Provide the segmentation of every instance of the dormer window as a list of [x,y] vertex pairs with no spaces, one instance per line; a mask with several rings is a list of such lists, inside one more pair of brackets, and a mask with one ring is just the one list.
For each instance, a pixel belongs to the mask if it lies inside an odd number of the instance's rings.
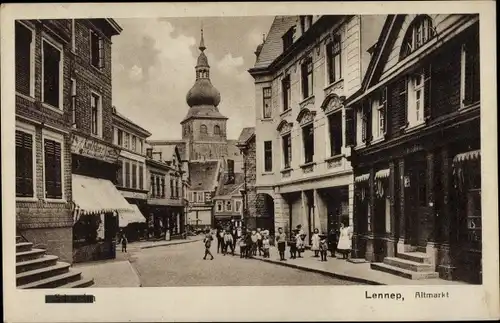
[[312,15],[309,15],[305,16],[300,16],[300,18],[301,32],[304,33],[310,28],[312,24],[312,20],[313,16]]
[[403,59],[416,50],[422,46],[430,40],[435,36],[435,30],[432,24],[432,21],[430,17],[426,15],[418,15],[410,25],[407,31],[402,44],[400,56],[400,59]]
[[295,26],[293,26],[286,32],[282,38],[283,44],[283,51],[287,50],[293,43],[296,29]]

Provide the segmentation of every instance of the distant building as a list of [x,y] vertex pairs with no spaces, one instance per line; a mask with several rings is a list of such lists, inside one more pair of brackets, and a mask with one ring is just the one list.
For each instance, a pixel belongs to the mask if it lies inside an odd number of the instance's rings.
[[147,201],[148,195],[146,161],[146,154],[145,141],[152,134],[123,115],[114,108],[113,111],[113,143],[120,147],[119,165],[116,185],[121,193],[132,206],[135,212],[123,212],[119,216],[119,228],[129,228],[125,231],[130,242],[136,240],[143,236],[147,226],[137,224],[147,222],[143,212],[147,212]]
[[186,99],[189,109],[185,118],[181,121],[182,129],[182,140],[148,140],[153,152],[158,152],[165,148],[175,146],[180,151],[186,183],[189,183],[190,187],[187,193],[188,207],[187,224],[194,227],[205,228],[213,225],[213,198],[216,193],[221,176],[229,163],[233,162],[235,173],[242,173],[242,158],[239,150],[236,145],[236,140],[227,140],[227,122],[228,118],[221,114],[218,108],[221,98],[220,92],[212,85],[210,78],[210,67],[205,53],[206,49],[202,30],[199,48],[200,52],[195,69],[195,83],[187,94]]
[[306,243],[310,242],[311,233],[317,228],[321,232],[326,232],[342,223],[353,224],[353,180],[352,169],[347,159],[351,150],[346,144],[344,99],[359,90],[371,56],[367,51],[376,41],[385,16],[335,15],[317,16],[276,16],[264,42],[256,50],[256,64],[248,71],[255,78],[255,109],[256,115],[255,138],[256,144],[256,192],[274,203],[265,203],[267,213],[272,214],[276,228],[283,227],[287,234],[300,223],[307,235]]
[[165,148],[161,151],[154,152],[151,148],[147,147],[147,160],[146,158],[148,196],[146,212],[148,220],[148,225],[150,237],[159,238],[164,238],[167,234],[172,238],[181,238],[185,231],[185,196],[184,192],[185,186],[183,179],[183,173],[181,159],[179,151],[174,145],[169,148]]
[[360,90],[348,101],[348,140],[352,150],[351,161],[355,177],[355,204],[354,241],[358,255],[373,262],[372,268],[402,275],[402,268],[408,268],[413,279],[439,276],[446,279],[456,279],[480,283],[482,271],[480,129],[480,100],[479,15],[452,14],[454,15],[390,15],[386,20]]

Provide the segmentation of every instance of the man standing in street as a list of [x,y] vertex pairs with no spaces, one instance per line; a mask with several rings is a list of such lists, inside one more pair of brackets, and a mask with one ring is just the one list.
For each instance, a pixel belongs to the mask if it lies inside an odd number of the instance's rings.
[[211,260],[215,259],[214,258],[210,251],[211,243],[213,239],[211,232],[210,234],[210,229],[208,229],[204,232],[206,233],[204,240],[205,250],[205,254],[203,258],[205,260],[207,259],[205,258],[209,255],[211,256]]

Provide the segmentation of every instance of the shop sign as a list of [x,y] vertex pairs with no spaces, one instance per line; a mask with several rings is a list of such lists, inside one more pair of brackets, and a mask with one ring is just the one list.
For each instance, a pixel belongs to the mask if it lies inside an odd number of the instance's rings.
[[98,159],[107,162],[111,163],[115,163],[119,156],[119,149],[99,142],[93,139],[79,136],[73,134],[72,136],[71,151],[72,153],[84,156],[86,157]]
[[121,191],[122,195],[126,198],[141,199],[147,199],[147,193],[136,192],[126,191]]

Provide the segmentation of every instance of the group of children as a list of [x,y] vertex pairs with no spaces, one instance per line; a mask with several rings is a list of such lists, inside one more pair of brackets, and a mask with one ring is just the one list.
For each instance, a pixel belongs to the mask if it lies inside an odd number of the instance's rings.
[[249,231],[243,233],[238,242],[240,249],[240,258],[249,258],[257,255],[257,252],[265,258],[269,258],[269,250],[270,246],[269,231],[266,230],[262,231],[259,229],[255,230]]

